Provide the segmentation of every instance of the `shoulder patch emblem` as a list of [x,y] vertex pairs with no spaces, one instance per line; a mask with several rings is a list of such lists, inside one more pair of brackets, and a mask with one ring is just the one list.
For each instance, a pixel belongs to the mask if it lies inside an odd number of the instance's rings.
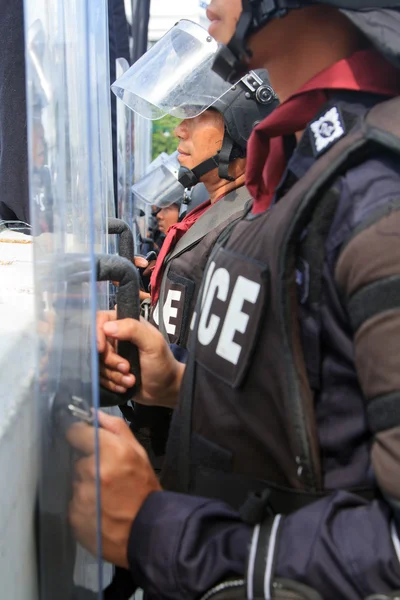
[[331,108],[323,115],[309,125],[312,136],[311,135],[315,155],[317,156],[323,152],[337,140],[345,135],[345,128],[340,114],[338,108],[334,106]]

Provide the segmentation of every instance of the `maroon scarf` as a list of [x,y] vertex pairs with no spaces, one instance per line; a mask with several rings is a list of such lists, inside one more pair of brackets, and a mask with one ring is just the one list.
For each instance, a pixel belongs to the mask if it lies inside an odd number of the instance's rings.
[[291,135],[304,130],[309,122],[316,116],[328,99],[327,93],[331,90],[356,90],[393,97],[400,94],[400,79],[398,70],[391,65],[373,48],[357,52],[350,57],[336,63],[318,74],[306,83],[303,87],[284,102],[254,129],[248,144],[247,157],[246,184],[254,200],[253,213],[260,213],[267,209],[271,203],[277,186],[282,178],[286,165],[283,141],[284,136]]

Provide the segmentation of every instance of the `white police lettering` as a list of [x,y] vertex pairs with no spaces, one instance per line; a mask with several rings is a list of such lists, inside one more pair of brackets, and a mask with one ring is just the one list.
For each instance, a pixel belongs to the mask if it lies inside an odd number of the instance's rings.
[[[170,320],[177,320],[179,303],[181,299],[182,295],[181,291],[169,289],[166,300],[164,304],[163,311],[163,318],[166,331],[169,335],[174,335],[176,331],[176,326]],[[157,303],[153,313],[153,318],[155,323],[159,326],[159,304]],[[172,302],[176,302],[177,306],[172,306]]]
[[242,276],[239,276],[234,287],[218,343],[216,353],[223,358],[235,365],[237,364],[242,350],[242,346],[235,342],[234,339],[236,332],[244,334],[246,330],[249,319],[249,315],[242,311],[243,305],[245,301],[255,304],[259,295],[261,285]]
[[223,268],[218,268],[214,273],[210,282],[204,302],[198,330],[198,340],[203,345],[209,345],[215,337],[221,319],[215,315],[210,315],[211,306],[216,295],[216,298],[224,303],[227,299],[229,288],[230,279],[228,271]]
[[319,153],[323,151],[335,141],[345,135],[345,129],[338,110],[336,107],[333,107],[318,119],[310,124],[310,128],[313,134],[316,152]]

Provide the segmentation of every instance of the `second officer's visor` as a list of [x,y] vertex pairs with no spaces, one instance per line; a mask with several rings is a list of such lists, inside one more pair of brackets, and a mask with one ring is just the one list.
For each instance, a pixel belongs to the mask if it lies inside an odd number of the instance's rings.
[[182,201],[184,188],[178,180],[179,163],[177,159],[178,152],[176,152],[165,159],[159,162],[158,166],[152,169],[143,177],[132,186],[132,191],[139,199],[147,204],[155,206],[161,209]]
[[153,120],[160,119],[167,114],[182,119],[191,118],[199,115],[208,108],[230,89],[231,85],[214,73],[211,68],[219,45],[202,26],[188,20],[181,20],[136,62],[111,86],[114,93],[130,108],[145,118]]

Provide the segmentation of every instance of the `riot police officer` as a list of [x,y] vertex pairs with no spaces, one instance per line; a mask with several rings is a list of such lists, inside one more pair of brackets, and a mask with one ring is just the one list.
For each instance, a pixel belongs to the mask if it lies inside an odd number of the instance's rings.
[[[181,121],[174,133],[178,139],[177,153],[164,160],[133,188],[134,193],[145,203],[158,207],[169,219],[178,213],[177,200],[185,187],[185,201],[181,203],[181,209],[187,209],[187,214],[176,223],[170,226],[151,277],[151,303],[150,322],[159,328],[166,340],[173,345],[176,356],[183,358],[181,349],[186,349],[195,302],[198,295],[205,266],[217,238],[228,225],[243,216],[243,211],[251,196],[244,185],[247,141],[254,126],[274,110],[278,103],[265,70],[258,70],[248,74],[230,89],[209,108],[198,115]],[[171,415],[171,411],[158,407],[142,407],[136,404],[130,425],[151,456],[153,466],[158,469],[162,463]],[[117,80],[115,86],[127,87],[130,82],[131,93],[135,89],[128,76],[128,71],[120,85]],[[205,191],[203,204],[197,203]],[[106,376],[102,380],[106,386]]]
[[[152,306],[151,322],[161,330],[166,340],[181,347],[186,347],[195,300],[198,294],[204,269],[212,248],[218,236],[230,222],[241,217],[245,206],[250,199],[250,195],[244,186],[247,141],[253,128],[276,108],[278,101],[270,85],[267,72],[261,69],[245,76],[207,109],[194,116],[182,120],[173,133],[178,139],[177,153],[164,160],[137,185],[132,188],[135,194],[143,201],[161,210],[161,224],[166,223],[165,232],[167,236],[155,266],[151,280]],[[129,89],[130,94],[140,94],[136,64],[112,86],[121,93]],[[178,220],[178,188],[190,190],[200,182],[205,186],[204,203],[198,204],[198,196],[203,193],[196,189],[194,199],[189,195],[181,205],[181,209],[187,207],[187,216]],[[203,101],[201,96],[197,102],[200,106]],[[197,104],[195,97],[191,105]]]
[[[185,370],[174,362],[154,330],[131,321],[104,325],[104,332],[116,339],[131,339],[141,348],[143,372],[151,384],[144,385],[140,401],[172,403],[181,387],[180,409],[176,411],[178,438],[171,435],[170,457],[178,455],[179,473],[174,473],[174,459],[166,472],[170,487],[199,495],[191,496],[161,491],[144,457],[121,424],[101,419],[132,470],[123,489],[140,490],[123,507],[131,507],[115,553],[110,545],[110,526],[102,529],[108,556],[130,570],[134,581],[156,598],[234,598],[314,598],[358,600],[377,594],[387,597],[400,586],[400,543],[398,533],[398,412],[399,384],[397,359],[400,348],[398,206],[395,198],[399,183],[398,78],[400,9],[381,4],[341,3],[340,11],[327,1],[318,5],[263,2],[213,0],[209,8],[210,32],[224,43],[214,66],[222,76],[235,80],[247,67],[266,66],[283,104],[255,130],[249,145],[247,183],[254,197],[253,209],[216,248],[205,274],[204,295],[198,305],[191,357]],[[85,511],[76,497],[73,513],[76,526],[87,546],[91,539],[83,526]],[[155,356],[163,368],[161,378],[149,377]],[[111,522],[118,512],[109,505],[103,510]],[[114,473],[113,485],[123,480]]]

